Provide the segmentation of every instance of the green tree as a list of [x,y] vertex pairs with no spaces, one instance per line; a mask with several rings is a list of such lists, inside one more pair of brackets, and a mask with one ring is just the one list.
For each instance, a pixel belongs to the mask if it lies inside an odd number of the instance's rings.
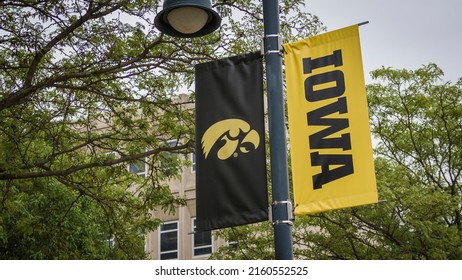
[[383,68],[372,72],[372,77],[379,81],[367,87],[369,102],[372,132],[378,143],[375,150],[376,158],[375,162],[379,197],[387,202],[374,205],[324,213],[301,219],[300,224],[307,232],[297,238],[298,243],[307,247],[298,251],[300,255],[308,258],[335,259],[462,259],[462,229],[460,219],[461,212],[462,170],[462,129],[460,125],[462,114],[462,80],[455,84],[443,81],[443,71],[432,63],[414,71]]
[[[293,233],[295,257],[301,259],[462,259],[462,227],[461,223],[462,201],[462,79],[455,83],[443,82],[444,72],[434,64],[430,64],[413,71],[384,68],[372,72],[372,76],[377,82],[367,86],[372,132],[377,142],[375,150],[375,166],[379,197],[383,202],[378,204],[326,212],[297,218],[294,225]],[[270,245],[270,240],[260,248],[251,248],[245,253],[235,250],[234,258],[259,257],[258,251]],[[255,229],[251,232],[242,231],[241,241],[256,235]],[[219,253],[215,257],[222,258],[227,256]]]
[[[152,216],[152,210],[159,207],[167,212],[184,203],[184,198],[172,196],[165,181],[178,176],[180,168],[186,164],[188,158],[180,155],[192,152],[194,141],[194,116],[191,108],[195,98],[189,89],[193,81],[192,64],[259,48],[262,34],[262,1],[214,1],[214,7],[223,16],[223,23],[218,31],[203,38],[191,39],[177,39],[160,34],[152,24],[161,4],[157,0],[78,1],[0,1],[0,258],[50,259],[103,258],[143,258],[143,232],[154,229],[160,221]],[[318,31],[321,26],[317,18],[302,11],[304,0],[281,1],[282,31],[288,40]],[[131,172],[144,170],[148,173],[140,176]],[[107,246],[107,240],[115,239],[115,246]],[[189,92],[188,96],[177,94],[182,91]]]

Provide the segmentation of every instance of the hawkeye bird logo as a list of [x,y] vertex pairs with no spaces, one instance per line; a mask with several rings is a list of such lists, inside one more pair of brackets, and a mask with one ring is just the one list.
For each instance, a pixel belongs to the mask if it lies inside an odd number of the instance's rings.
[[247,153],[258,148],[260,141],[260,137],[256,130],[251,129],[250,125],[246,122],[240,119],[228,119],[218,122],[209,127],[204,134],[201,141],[203,152],[206,159],[217,142],[220,146],[217,155],[219,159],[226,160],[232,156],[237,158],[239,150],[242,153]]

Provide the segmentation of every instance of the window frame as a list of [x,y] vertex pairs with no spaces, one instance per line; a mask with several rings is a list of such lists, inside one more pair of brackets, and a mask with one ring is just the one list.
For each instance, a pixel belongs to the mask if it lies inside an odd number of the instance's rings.
[[[177,260],[179,259],[179,251],[180,253],[179,246],[179,222],[178,220],[174,220],[172,221],[168,221],[161,224],[158,231],[158,238],[159,236],[158,243],[158,252],[159,260]],[[171,232],[176,232],[176,249],[174,250],[170,250],[162,251],[162,237],[169,233],[173,233]],[[176,252],[176,258],[169,258],[163,259],[161,255],[171,254]],[[162,227],[168,225],[172,225],[173,223],[177,226],[173,229],[162,230]]]
[[[131,173],[135,174],[143,178],[146,178],[147,176],[147,169],[146,158],[138,160],[140,161],[138,162],[129,163],[128,167],[128,171]],[[136,168],[138,172],[134,172],[134,170],[132,170],[132,166],[139,164],[137,163],[141,163],[141,165],[143,168],[143,170],[141,171],[138,170],[138,167],[134,167]]]
[[196,153],[194,152],[190,154],[191,168],[191,173],[196,173],[196,169],[197,171],[196,166],[197,168],[196,163]]
[[[162,155],[167,161],[172,160],[178,160],[178,154],[168,151],[162,151],[161,153]],[[160,166],[167,176],[170,176],[173,172],[170,166],[168,165],[164,165],[164,163],[162,160],[160,163]],[[165,141],[165,145],[170,148],[172,147],[176,147],[179,143],[180,142],[176,139],[173,139]]]
[[[196,231],[196,224],[195,226],[196,221],[196,217],[195,217],[191,219],[192,233],[193,231],[192,238],[192,257],[198,258],[199,257],[210,256],[213,252],[213,238],[212,233],[211,231],[198,233]],[[204,234],[206,233],[210,234],[210,244],[206,245],[196,246],[195,241],[196,234]],[[204,249],[208,249],[206,248],[210,248],[210,253],[196,254],[196,250]]]

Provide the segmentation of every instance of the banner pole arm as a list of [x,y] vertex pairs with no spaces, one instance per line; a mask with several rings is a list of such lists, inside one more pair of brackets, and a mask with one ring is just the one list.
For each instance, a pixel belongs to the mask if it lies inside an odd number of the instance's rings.
[[290,200],[289,192],[287,158],[287,151],[284,101],[282,75],[282,58],[280,54],[282,50],[282,43],[280,38],[279,5],[278,0],[263,0],[264,40],[264,53],[266,57],[266,71],[269,129],[271,171],[272,191],[272,217],[274,232],[275,259],[280,260],[293,260],[292,223],[286,222],[291,220],[287,206],[289,203],[274,203],[283,201],[286,202]]

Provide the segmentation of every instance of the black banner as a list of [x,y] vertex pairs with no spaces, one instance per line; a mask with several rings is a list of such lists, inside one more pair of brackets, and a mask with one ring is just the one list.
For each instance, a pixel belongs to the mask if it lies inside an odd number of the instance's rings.
[[268,219],[268,203],[265,146],[265,139],[263,97],[263,72],[262,61],[260,53],[252,53],[227,58],[196,65],[195,69],[196,97],[196,188],[197,230],[202,231],[230,227],[263,221]]

